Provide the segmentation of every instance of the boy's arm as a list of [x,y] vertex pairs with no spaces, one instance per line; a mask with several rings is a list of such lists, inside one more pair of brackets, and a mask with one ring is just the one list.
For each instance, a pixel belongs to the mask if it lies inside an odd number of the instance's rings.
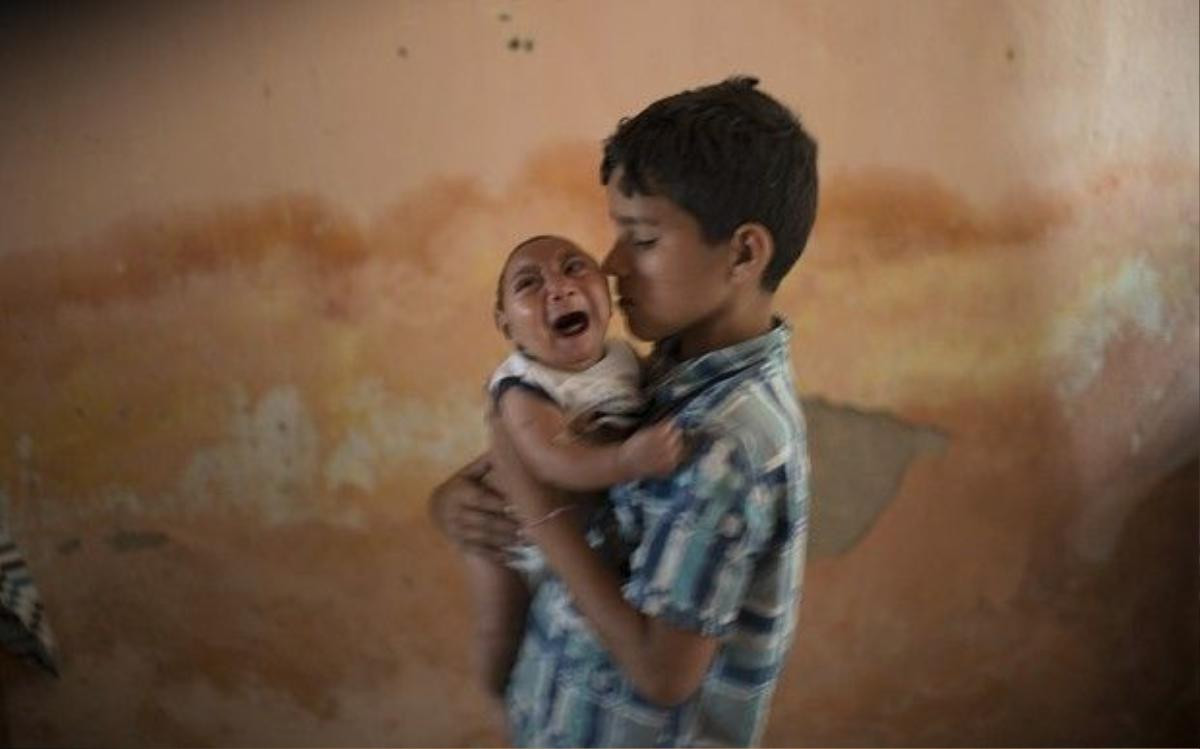
[[[673,705],[685,701],[699,686],[715,654],[718,639],[673,626],[662,619],[645,615],[622,596],[621,580],[587,544],[583,535],[571,521],[570,513],[562,513],[545,521],[527,526],[526,536],[541,547],[550,565],[568,587],[576,603],[618,665],[643,697],[658,704]],[[522,467],[515,439],[508,438],[502,425],[494,425],[493,442],[503,486],[519,512],[529,520],[537,520],[563,504],[563,498],[536,481]]]
[[491,455],[485,452],[457,471],[433,490],[429,502],[429,511],[437,527],[465,552],[482,554],[502,564],[507,558],[506,548],[518,542],[516,521],[507,510],[507,501],[496,490],[491,481]]
[[710,665],[718,643],[718,639],[673,626],[662,619],[643,614],[623,598],[620,579],[587,544],[582,534],[563,514],[528,530],[527,535],[541,547],[550,565],[568,587],[575,602],[617,664],[643,698],[663,706],[672,706],[682,703],[699,687]]
[[500,418],[522,463],[538,481],[559,488],[572,491],[593,491],[642,477],[669,473],[677,464],[682,453],[682,438],[677,428],[666,422],[640,430],[624,442],[609,444],[596,444],[561,438],[569,430],[566,416],[555,404],[522,388],[508,388],[500,397],[498,407]]

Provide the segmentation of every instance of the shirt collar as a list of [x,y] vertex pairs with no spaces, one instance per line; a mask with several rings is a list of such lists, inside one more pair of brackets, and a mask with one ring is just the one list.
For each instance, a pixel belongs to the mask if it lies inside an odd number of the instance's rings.
[[792,329],[788,321],[776,316],[771,329],[760,336],[683,361],[678,361],[675,357],[678,347],[677,337],[668,338],[656,344],[650,358],[647,383],[653,399],[653,411],[660,412],[677,410],[682,402],[713,384],[748,368],[760,365],[771,358],[786,357]]

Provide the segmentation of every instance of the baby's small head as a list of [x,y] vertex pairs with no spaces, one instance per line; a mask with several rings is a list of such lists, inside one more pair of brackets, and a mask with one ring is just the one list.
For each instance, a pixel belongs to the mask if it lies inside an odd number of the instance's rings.
[[513,249],[503,268],[498,282],[495,318],[497,327],[524,354],[551,368],[572,371],[582,371],[603,358],[606,333],[611,313],[611,304],[607,280],[594,259],[569,240],[555,236],[537,236],[522,242]]

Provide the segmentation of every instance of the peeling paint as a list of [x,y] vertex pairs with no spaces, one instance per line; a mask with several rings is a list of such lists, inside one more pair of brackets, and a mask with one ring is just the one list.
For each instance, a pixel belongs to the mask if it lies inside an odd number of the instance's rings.
[[809,551],[814,556],[831,556],[845,553],[865,537],[878,517],[894,499],[912,462],[922,456],[940,453],[946,448],[950,437],[944,432],[929,426],[910,423],[884,411],[865,411],[850,406],[833,404],[818,398],[803,399],[812,467],[811,493],[812,497]]
[[1112,341],[1124,330],[1130,327],[1149,337],[1166,341],[1170,334],[1159,273],[1143,255],[1125,259],[1112,276],[1089,286],[1087,296],[1075,313],[1061,316],[1056,320],[1055,349],[1070,362],[1069,368],[1059,385],[1059,393],[1064,400],[1071,401],[1087,390],[1104,369],[1108,349]]
[[[484,445],[481,381],[503,347],[486,317],[496,269],[511,239],[552,229],[600,253],[611,238],[595,173],[598,138],[504,96],[502,110],[564,124],[563,141],[536,152],[513,180],[500,161],[466,158],[467,174],[390,158],[427,102],[396,99],[365,120],[354,114],[377,89],[358,77],[333,115],[325,98],[292,127],[261,121],[273,139],[262,183],[226,191],[220,167],[184,189],[164,172],[162,200],[91,201],[90,214],[38,198],[43,237],[13,204],[0,266],[0,348],[9,379],[0,395],[0,505],[40,532],[24,534],[74,653],[61,685],[5,684],[15,744],[118,743],[132,734],[161,745],[312,743],[496,745],[500,733],[476,741],[487,702],[472,689],[463,646],[470,633],[453,554],[423,513],[429,486]],[[1144,617],[1128,592],[1177,573],[1179,554],[1135,555],[1120,600],[1104,598],[1076,620],[1077,591],[1006,610],[1008,578],[1055,576],[1027,548],[1047,538],[1063,549],[1064,505],[1091,521],[1077,526],[1089,548],[1120,556],[1127,507],[1073,477],[1069,440],[1097,436],[1077,451],[1140,474],[1160,450],[1153,418],[1104,433],[1113,416],[1152,403],[1190,418],[1191,412],[1120,356],[1127,338],[1148,338],[1147,364],[1179,363],[1161,342],[1196,347],[1200,329],[1180,325],[1180,304],[1195,301],[1195,163],[1184,156],[1170,180],[1137,163],[1065,165],[1049,159],[1040,123],[1001,117],[1003,135],[964,126],[953,108],[915,107],[902,87],[895,112],[939,111],[946,132],[1011,140],[1038,161],[1034,174],[1000,162],[1000,175],[973,171],[974,153],[888,149],[873,121],[821,113],[831,146],[814,246],[776,298],[796,327],[795,359],[806,393],[813,457],[813,535],[803,624],[763,743],[946,744],[952,727],[1030,744],[1026,718],[1051,708],[1064,734],[1120,721],[1094,709],[1135,683],[1142,726],[1177,697],[1141,676],[1167,662],[1150,650],[1170,616]],[[296,57],[238,75],[242,91],[270,79],[272,107],[251,96],[255,117],[296,102],[280,94],[360,64]],[[374,45],[354,46],[389,76],[433,71],[450,45],[395,46],[440,37],[390,25]],[[1047,47],[973,16],[969,26],[996,32],[969,45],[1011,79],[1047,68]],[[819,9],[821,28],[869,63],[860,35],[881,27],[890,49],[902,50],[874,9],[858,19]],[[53,197],[69,175],[124,197],[101,161],[62,157],[47,178],[29,196]],[[195,170],[180,144],[202,144],[167,117],[153,160]],[[517,22],[497,29],[488,10],[484,53],[521,65],[503,45],[512,35],[529,52],[533,40]],[[1063,370],[1080,373],[1079,418],[1061,425],[1057,387]],[[511,157],[525,147],[509,136],[543,131],[514,128],[473,146]],[[1043,111],[1037,97],[980,89],[1007,111]],[[1096,633],[1130,632],[1128,613],[1140,614],[1134,647],[1106,650]],[[846,91],[806,87],[781,74],[778,84],[838,107]],[[569,115],[609,111],[603,101],[642,95],[616,88]],[[422,88],[461,108],[462,95],[421,74]],[[293,148],[306,127],[323,147],[308,155]],[[943,140],[923,122],[891,132]],[[117,135],[119,117],[79,130]],[[1103,193],[1073,184],[1096,168]],[[89,236],[77,247],[28,245],[77,236]],[[843,73],[884,80],[849,59]],[[999,2],[997,15],[1044,16]],[[309,195],[311,174],[340,174]],[[101,156],[44,138],[58,153]],[[140,106],[103,108],[145,122]],[[223,130],[209,146],[240,148]],[[440,121],[428,144],[455,135]],[[561,55],[566,46],[539,44],[539,55]],[[1017,186],[1009,203],[990,184]],[[353,149],[324,148],[349,136]],[[543,90],[522,78],[521,95]]]
[[314,499],[318,451],[318,433],[298,389],[290,384],[270,389],[257,403],[251,403],[243,388],[234,391],[228,440],[201,451],[192,458],[179,483],[174,499],[175,507],[186,513],[228,509],[252,512],[272,524],[304,520],[315,516],[318,506]]
[[398,460],[418,460],[448,467],[481,450],[483,435],[483,400],[480,393],[455,386],[437,399],[420,399],[399,395],[389,390],[377,379],[362,379],[352,388],[343,403],[350,425],[324,465],[323,476],[328,489],[350,486],[371,491],[382,471],[393,470]]

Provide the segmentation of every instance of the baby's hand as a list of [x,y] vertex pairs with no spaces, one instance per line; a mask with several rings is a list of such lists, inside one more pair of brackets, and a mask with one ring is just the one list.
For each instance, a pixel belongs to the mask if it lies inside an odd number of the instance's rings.
[[684,457],[684,446],[683,433],[669,418],[638,430],[621,444],[618,451],[618,459],[623,469],[631,479],[654,477],[666,477],[672,473]]

